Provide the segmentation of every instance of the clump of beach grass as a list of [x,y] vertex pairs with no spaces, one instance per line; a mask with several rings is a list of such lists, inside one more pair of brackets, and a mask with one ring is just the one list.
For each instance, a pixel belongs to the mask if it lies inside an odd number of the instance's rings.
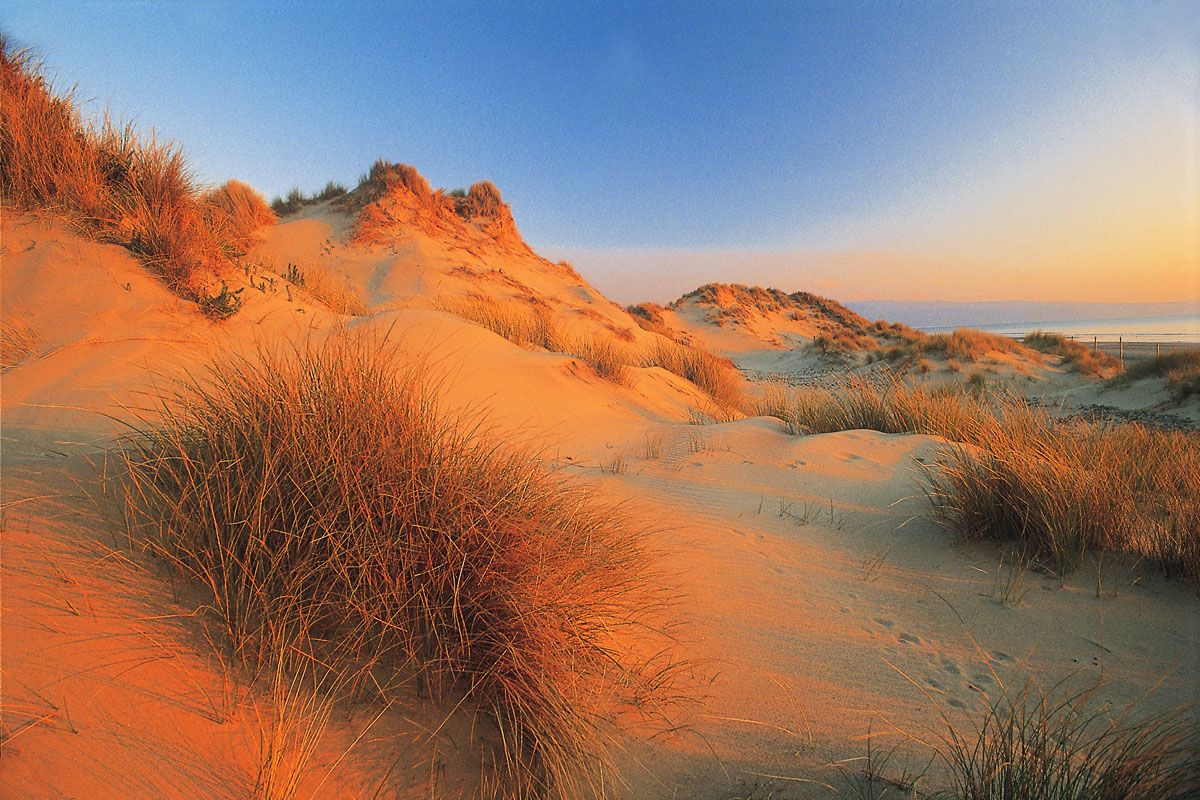
[[1060,334],[1048,333],[1039,330],[1024,337],[1023,342],[1026,346],[1040,352],[1060,357],[1063,364],[1085,375],[1093,377],[1104,377],[1112,374],[1122,366],[1117,359],[1104,353],[1090,349],[1081,343],[1068,339]]
[[960,328],[948,333],[935,333],[920,341],[918,348],[921,352],[943,354],[947,357],[970,361],[976,361],[993,352],[1008,353],[1020,353],[1023,347],[1020,343],[1010,338],[974,329]]
[[1109,380],[1108,386],[1124,386],[1138,380],[1155,377],[1163,377],[1174,402],[1179,403],[1189,397],[1200,395],[1200,346],[1179,350],[1133,363],[1121,373]]
[[201,199],[209,228],[213,231],[225,255],[232,258],[243,256],[255,240],[254,233],[260,228],[275,224],[277,215],[266,203],[261,194],[241,181],[229,180],[224,184],[203,194]]
[[548,308],[537,306],[528,306],[482,294],[470,294],[461,296],[438,298],[433,305],[438,310],[453,314],[483,327],[522,347],[529,348],[537,347],[552,352],[562,352],[566,350],[567,338],[555,321]]
[[948,366],[952,372],[960,372],[963,362],[972,363],[986,360],[995,354],[1031,355],[1021,343],[1007,337],[974,329],[960,328],[948,333],[929,334],[900,324],[893,324],[877,321],[866,330],[878,340],[879,351],[871,353],[868,360],[885,360],[891,362],[914,361],[924,354],[948,359]]
[[325,267],[319,264],[297,265],[289,264],[283,276],[314,299],[336,313],[353,316],[361,316],[367,313],[367,305],[361,294],[345,281],[336,277]]
[[643,537],[619,509],[596,503],[586,490],[546,471],[532,454],[498,444],[477,427],[441,413],[420,367],[396,368],[393,349],[378,341],[335,337],[323,344],[265,347],[250,355],[226,355],[172,392],[116,453],[129,539],[164,561],[179,577],[204,588],[206,609],[221,624],[233,652],[247,665],[275,663],[289,642],[304,641],[314,648],[311,660],[339,673],[341,686],[387,692],[392,676],[408,676],[434,698],[462,697],[494,722],[500,741],[495,769],[509,797],[574,797],[602,793],[613,781],[606,722],[613,706],[643,707],[669,684],[670,668],[659,659],[631,659],[625,634],[645,642],[647,614],[657,607]]
[[1138,718],[1136,705],[1120,709],[1096,701],[1097,689],[1071,693],[1060,686],[1044,691],[1031,682],[1016,692],[1004,691],[986,706],[975,736],[960,734],[943,714],[947,730],[938,753],[950,771],[952,790],[933,796],[953,800],[1169,800],[1182,800],[1200,795],[1200,723],[1194,703],[1175,711]]
[[1200,436],[1193,432],[1079,419],[1063,420],[1000,391],[987,396],[953,388],[930,389],[908,385],[895,376],[878,376],[873,379],[849,378],[802,389],[773,387],[758,398],[757,413],[779,417],[792,434],[808,434],[867,428],[887,433],[921,432],[946,439],[938,464],[923,468],[923,483],[936,517],[964,537],[1018,543],[1020,550],[1062,575],[1076,567],[1089,549],[1134,553],[1187,580],[1200,584]]
[[41,336],[26,314],[13,314],[0,318],[0,372],[5,372],[21,363],[32,354],[36,352],[41,341]]
[[586,337],[577,337],[570,346],[570,350],[584,360],[598,376],[617,384],[626,384],[629,380],[629,370],[628,365],[633,359],[627,348],[612,339],[601,336],[588,336]]
[[[252,209],[240,206],[247,193],[227,186],[204,197],[178,146],[138,135],[131,125],[119,126],[104,118],[98,125],[84,121],[73,93],[55,93],[34,53],[16,47],[5,37],[0,37],[0,180],[0,197],[6,209],[45,211],[70,217],[88,236],[125,246],[175,291],[188,299],[200,300],[227,266],[228,255],[240,251],[251,227],[268,221],[257,205]],[[236,193],[239,197],[236,210],[229,202]]]
[[717,418],[729,418],[739,414],[746,401],[741,376],[731,362],[697,347],[685,345],[663,338],[656,338],[643,356],[642,366],[657,366],[686,379],[707,393],[714,403]]

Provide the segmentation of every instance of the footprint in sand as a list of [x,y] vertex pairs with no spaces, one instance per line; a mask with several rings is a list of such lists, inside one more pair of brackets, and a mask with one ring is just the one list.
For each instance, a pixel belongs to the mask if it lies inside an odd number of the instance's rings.
[[947,703],[951,706],[960,709],[965,709],[966,705],[961,701],[957,699],[950,699]]
[[955,676],[960,676],[961,672],[960,668],[953,661],[943,658],[941,665],[941,669],[948,674]]
[[921,645],[921,639],[917,636],[905,633],[901,633],[898,638],[898,642],[906,644],[914,644]]
[[1015,659],[1011,656],[1001,651],[993,651],[992,656],[998,662],[1007,664],[1011,664],[1015,663]]
[[872,620],[877,624],[889,630],[893,629],[895,624],[892,620],[877,617]]

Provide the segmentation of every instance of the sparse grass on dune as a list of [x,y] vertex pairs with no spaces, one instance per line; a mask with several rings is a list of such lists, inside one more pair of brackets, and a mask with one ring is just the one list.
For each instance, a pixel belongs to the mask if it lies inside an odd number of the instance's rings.
[[1020,343],[1010,338],[974,329],[960,328],[948,333],[935,333],[919,341],[918,348],[921,352],[943,354],[947,357],[973,361],[978,360],[993,352],[1008,353],[1019,353],[1024,349]]
[[1044,692],[1031,683],[1016,692],[1003,691],[998,699],[986,707],[975,737],[960,735],[945,716],[947,732],[938,753],[950,770],[952,790],[934,795],[945,800],[1183,800],[1200,796],[1200,729],[1195,704],[1173,712],[1137,718],[1135,706],[1119,710],[1097,702],[1098,689],[1070,694],[1059,687]]
[[365,301],[357,290],[332,275],[329,270],[317,264],[300,267],[289,264],[284,277],[320,303],[336,313],[354,316],[361,316],[366,314],[368,310]]
[[1188,348],[1133,363],[1125,371],[1109,380],[1109,386],[1123,386],[1142,379],[1154,377],[1165,378],[1168,390],[1175,402],[1180,402],[1189,397],[1200,395],[1200,348]]
[[434,307],[476,323],[523,347],[539,347],[554,352],[570,353],[584,359],[599,376],[619,384],[627,382],[629,365],[661,367],[692,382],[712,398],[714,418],[726,418],[739,413],[745,400],[740,375],[731,363],[705,351],[665,339],[657,339],[642,356],[618,342],[601,336],[571,337],[561,331],[548,310],[538,307],[533,308],[483,295],[471,295],[439,299]]
[[297,187],[291,190],[285,197],[276,196],[271,202],[270,208],[281,217],[293,214],[306,206],[324,202],[347,194],[348,190],[346,186],[334,181],[329,181],[323,189],[310,196]]
[[701,349],[661,338],[655,340],[650,346],[642,361],[642,366],[657,366],[690,381],[710,396],[720,416],[727,416],[739,413],[746,401],[741,376],[731,362]]
[[211,203],[205,203],[178,146],[138,136],[131,126],[117,127],[105,119],[99,125],[85,124],[72,94],[55,95],[32,52],[14,48],[7,38],[0,38],[0,192],[4,206],[22,210],[46,210],[71,216],[94,238],[126,246],[182,296],[198,300],[226,264],[226,254],[238,251],[251,223],[263,217],[217,212],[224,207],[218,189]]
[[340,672],[347,687],[383,691],[407,670],[436,698],[463,696],[494,721],[503,746],[494,766],[510,797],[586,797],[611,785],[611,765],[606,757],[606,718],[615,705],[645,706],[671,672],[659,661],[632,663],[616,636],[627,629],[644,641],[646,616],[655,603],[642,538],[618,510],[597,504],[585,490],[547,472],[531,455],[499,445],[462,421],[440,414],[419,369],[396,370],[389,350],[376,343],[334,338],[330,343],[226,357],[165,400],[154,421],[129,439],[118,456],[130,536],[182,576],[205,587],[210,611],[220,620],[244,664],[269,663],[296,640],[311,643],[313,660]]
[[1042,353],[1059,356],[1065,365],[1075,369],[1082,374],[1093,377],[1105,377],[1111,375],[1120,368],[1120,362],[1112,356],[1091,349],[1081,343],[1070,340],[1059,334],[1045,333],[1039,330],[1024,337],[1023,342],[1027,347]]
[[771,388],[758,398],[757,413],[780,417],[791,433],[821,433],[864,428],[890,433],[920,432],[948,439],[941,464],[925,469],[926,490],[937,516],[963,536],[1017,542],[1029,557],[1037,558],[1062,575],[1074,568],[1089,549],[1134,553],[1191,582],[1200,584],[1200,434],[1160,430],[1133,424],[1111,425],[1080,420],[1062,421],[1015,398],[947,389],[933,390],[909,386],[894,377],[872,381],[848,379],[826,386],[803,389]]
[[633,359],[628,349],[612,339],[596,336],[590,337],[577,337],[573,342],[570,349],[576,355],[585,360],[600,377],[618,384],[626,384],[629,379],[629,365]]
[[814,338],[810,346],[824,354],[846,354],[858,351],[870,351],[878,348],[878,344],[875,339],[855,332],[849,329],[838,329],[829,332],[820,334]]
[[655,303],[644,303],[636,305],[627,306],[626,309],[641,328],[650,332],[657,333],[669,339],[675,339],[677,335],[669,327],[665,321],[665,308]]
[[[877,376],[872,379],[849,377],[832,380],[824,384],[798,389],[779,384],[767,384],[754,403],[756,413],[779,418],[791,434],[813,434],[855,429],[870,429],[888,433],[921,432],[957,440],[971,430],[992,421],[990,415],[983,413],[984,405],[948,389],[931,391],[911,386],[894,376]],[[976,432],[972,438],[982,438],[982,432]]]
[[878,357],[891,362],[916,359],[923,355],[932,355],[949,359],[961,366],[962,362],[975,362],[983,360],[995,353],[1028,354],[1022,344],[1010,338],[973,329],[961,328],[948,333],[927,334],[900,324],[890,324],[878,320],[866,330],[878,339],[880,349]]
[[481,326],[522,347],[538,347],[553,352],[565,352],[567,339],[547,308],[529,307],[515,302],[505,301],[483,294],[469,294],[461,296],[439,298],[433,303],[436,309],[450,313]]
[[0,372],[4,372],[18,365],[37,350],[41,337],[27,316],[19,314],[13,314],[0,319]]
[[254,232],[260,228],[276,223],[276,215],[258,192],[246,184],[236,180],[230,180],[221,186],[204,194],[202,198],[209,228],[213,230],[227,257],[238,257],[243,255],[254,241]]

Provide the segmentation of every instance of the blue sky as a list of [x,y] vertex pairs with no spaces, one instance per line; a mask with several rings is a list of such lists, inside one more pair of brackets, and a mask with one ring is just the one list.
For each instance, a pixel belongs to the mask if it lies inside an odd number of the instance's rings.
[[8,3],[0,26],[43,54],[60,87],[77,84],[80,97],[182,144],[202,181],[238,177],[270,196],[297,186],[313,191],[332,178],[351,185],[377,157],[414,164],[434,185],[451,188],[487,178],[498,184],[528,242],[544,255],[569,257],[586,277],[616,300],[667,299],[710,279],[819,290],[841,299],[1164,300],[1198,296],[1196,181],[1200,8],[1190,2],[990,3],[940,2],[533,4],[516,2],[411,4],[371,2],[314,3],[52,2]]

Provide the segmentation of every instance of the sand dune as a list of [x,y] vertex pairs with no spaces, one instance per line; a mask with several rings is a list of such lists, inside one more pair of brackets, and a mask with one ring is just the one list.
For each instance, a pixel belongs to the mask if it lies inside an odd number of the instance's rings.
[[[368,246],[353,242],[353,217],[326,203],[268,229],[229,283],[243,290],[243,309],[228,321],[213,322],[163,287],[121,247],[93,243],[46,217],[5,215],[3,269],[4,313],[21,315],[39,337],[31,352],[4,375],[4,784],[14,796],[242,796],[253,787],[270,718],[267,698],[237,682],[194,620],[194,590],[172,585],[152,565],[113,546],[116,523],[94,499],[107,448],[160,388],[231,348],[349,332],[385,332],[408,353],[430,359],[446,404],[477,415],[505,437],[537,445],[547,464],[590,484],[600,497],[623,501],[666,555],[665,579],[677,595],[677,657],[693,665],[681,683],[676,732],[647,740],[631,726],[621,760],[629,797],[819,797],[860,771],[868,732],[920,768],[940,727],[938,709],[968,729],[984,697],[1030,678],[1081,685],[1103,679],[1103,699],[1163,711],[1193,699],[1200,680],[1200,627],[1195,591],[1121,558],[1093,562],[1067,578],[1017,570],[992,545],[964,544],[930,519],[914,470],[938,458],[940,439],[859,431],[793,438],[769,417],[700,426],[687,424],[704,393],[659,367],[635,367],[624,386],[600,378],[579,357],[523,347],[436,307],[438,299],[469,294],[549,309],[555,320],[580,335],[613,337],[633,348],[653,336],[569,269],[466,230],[432,232],[397,221]],[[362,709],[330,720],[303,783],[316,796],[368,796],[383,779],[396,797],[458,792],[473,770],[469,726],[457,721],[433,735],[439,712],[414,696],[372,723],[367,741],[353,744],[377,712]],[[750,325],[706,328],[687,307],[673,310],[672,325],[718,352],[788,351],[817,328],[763,332]],[[364,299],[366,315],[338,316],[284,280],[288,264],[321,270]]]

